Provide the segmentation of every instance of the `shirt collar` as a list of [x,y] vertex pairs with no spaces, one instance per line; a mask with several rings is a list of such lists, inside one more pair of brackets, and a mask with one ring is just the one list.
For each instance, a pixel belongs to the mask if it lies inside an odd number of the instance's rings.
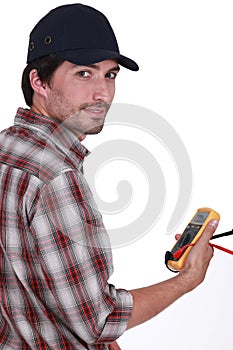
[[90,153],[85,146],[81,144],[77,137],[70,131],[57,121],[55,119],[30,111],[32,110],[22,108],[18,108],[15,118],[14,125],[22,127],[30,130],[34,132],[39,134],[54,144],[64,153],[71,158],[75,157],[76,163],[78,159],[82,163],[85,157]]

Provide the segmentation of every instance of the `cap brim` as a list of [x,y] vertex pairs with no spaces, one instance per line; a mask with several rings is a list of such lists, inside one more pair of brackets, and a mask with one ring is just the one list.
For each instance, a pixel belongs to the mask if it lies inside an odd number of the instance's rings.
[[120,54],[120,53],[112,51],[101,49],[76,49],[72,50],[69,50],[57,52],[57,55],[66,60],[78,65],[89,65],[97,63],[106,60],[113,59],[117,59],[118,63],[124,67],[133,71],[138,71],[139,67],[136,62],[129,58]]

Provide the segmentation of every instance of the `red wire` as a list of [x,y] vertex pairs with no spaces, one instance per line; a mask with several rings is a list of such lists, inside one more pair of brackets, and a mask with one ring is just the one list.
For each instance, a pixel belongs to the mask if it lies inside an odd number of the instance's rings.
[[[183,253],[188,247],[196,245],[194,244],[188,244],[182,247],[173,254],[173,257],[177,259],[179,259],[182,255]],[[233,255],[233,251],[230,250],[226,248],[210,243],[208,244],[213,248],[215,248],[223,251],[229,254]]]
[[233,255],[233,251],[228,249],[221,246],[220,246],[210,243],[210,246],[214,248],[216,248],[225,252],[229,254]]
[[186,249],[187,248],[191,246],[194,246],[194,244],[186,244],[186,245],[182,247],[173,254],[173,257],[177,259],[179,259],[183,253]]

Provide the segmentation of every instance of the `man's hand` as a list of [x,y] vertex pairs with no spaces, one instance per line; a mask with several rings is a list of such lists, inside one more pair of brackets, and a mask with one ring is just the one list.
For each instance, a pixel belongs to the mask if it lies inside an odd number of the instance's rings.
[[207,226],[199,240],[191,250],[187,257],[184,268],[180,272],[178,275],[160,283],[150,286],[130,291],[134,299],[132,314],[127,326],[127,329],[134,327],[150,319],[158,314],[183,295],[198,286],[204,279],[208,266],[213,255],[213,251],[209,244],[209,241],[218,226],[218,221],[212,220]]
[[115,342],[111,343],[108,348],[110,349],[108,350],[121,350],[121,349],[117,343],[116,340]]
[[206,273],[208,267],[211,259],[213,256],[213,248],[209,245],[209,241],[216,229],[218,225],[218,220],[212,220],[207,226],[201,237],[195,245],[191,250],[187,257],[184,268],[180,272],[179,276],[183,283],[186,283],[188,291],[190,291],[196,287],[204,280]]

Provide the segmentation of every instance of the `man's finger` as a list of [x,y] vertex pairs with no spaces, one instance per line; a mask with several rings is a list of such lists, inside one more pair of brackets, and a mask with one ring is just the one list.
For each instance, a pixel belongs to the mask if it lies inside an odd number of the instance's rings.
[[211,220],[207,225],[201,237],[200,236],[199,242],[203,243],[204,244],[208,243],[211,237],[212,237],[218,226],[219,221],[217,220]]

